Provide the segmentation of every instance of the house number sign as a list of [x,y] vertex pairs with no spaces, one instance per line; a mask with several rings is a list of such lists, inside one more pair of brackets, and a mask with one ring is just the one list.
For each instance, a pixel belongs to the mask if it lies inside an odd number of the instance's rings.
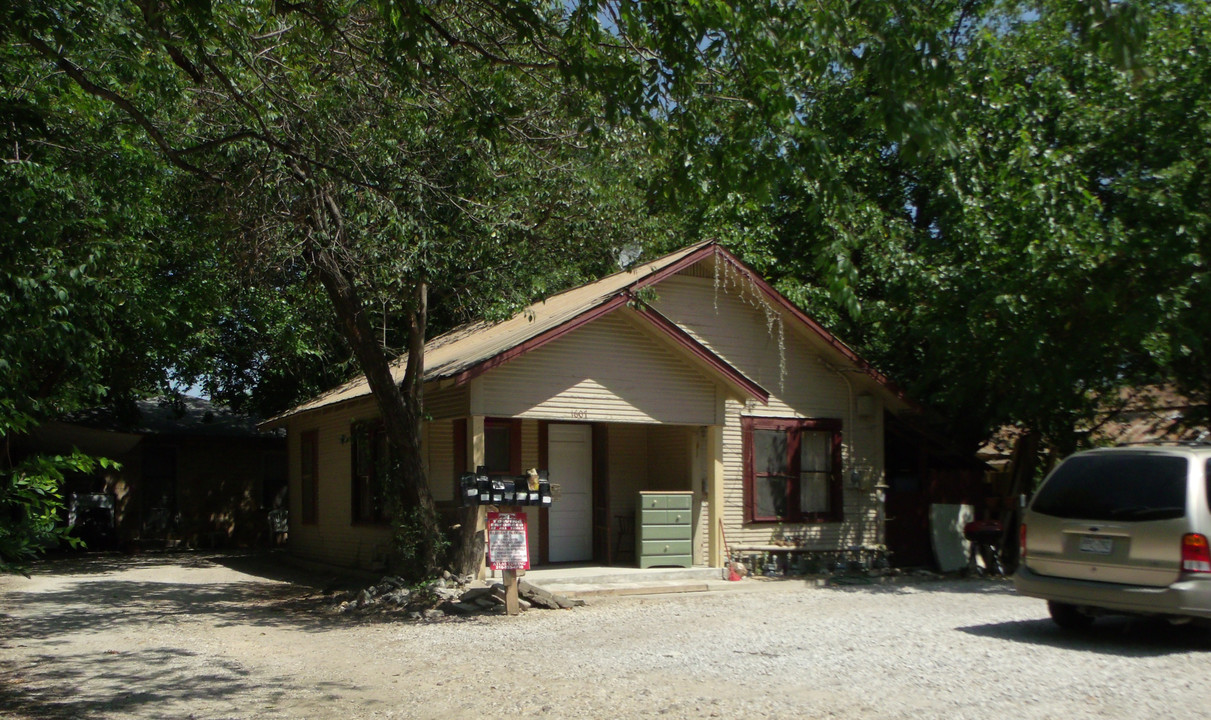
[[526,570],[530,569],[527,539],[526,515],[522,513],[504,512],[488,512],[486,522],[489,551],[489,565],[494,570]]

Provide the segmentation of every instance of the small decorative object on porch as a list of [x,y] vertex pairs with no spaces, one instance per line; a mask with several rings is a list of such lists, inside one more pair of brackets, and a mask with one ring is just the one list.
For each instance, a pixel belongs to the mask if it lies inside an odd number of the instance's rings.
[[520,604],[518,598],[518,576],[530,568],[527,538],[526,517],[524,513],[490,512],[487,515],[488,554],[489,566],[494,570],[501,570],[505,587],[506,613],[514,616],[520,612]]

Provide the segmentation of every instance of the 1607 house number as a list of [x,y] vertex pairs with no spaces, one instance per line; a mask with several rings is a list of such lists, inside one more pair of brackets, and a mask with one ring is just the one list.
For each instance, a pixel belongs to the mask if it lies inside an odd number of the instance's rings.
[[570,410],[570,418],[577,420],[588,420],[588,410]]

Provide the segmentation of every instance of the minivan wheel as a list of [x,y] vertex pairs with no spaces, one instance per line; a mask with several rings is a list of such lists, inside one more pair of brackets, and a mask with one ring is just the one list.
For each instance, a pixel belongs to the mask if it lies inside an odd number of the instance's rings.
[[1052,601],[1048,601],[1048,608],[1052,619],[1059,627],[1070,630],[1082,629],[1090,627],[1094,621],[1094,617],[1082,612],[1074,605]]

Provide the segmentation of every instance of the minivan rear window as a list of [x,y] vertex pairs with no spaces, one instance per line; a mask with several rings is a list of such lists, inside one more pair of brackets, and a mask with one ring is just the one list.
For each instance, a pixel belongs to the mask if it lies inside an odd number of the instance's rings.
[[1069,519],[1132,521],[1158,520],[1179,518],[1185,515],[1188,467],[1186,458],[1160,455],[1105,454],[1077,456],[1068,459],[1059,466],[1041,488],[1031,506],[1032,511],[1052,516]]

